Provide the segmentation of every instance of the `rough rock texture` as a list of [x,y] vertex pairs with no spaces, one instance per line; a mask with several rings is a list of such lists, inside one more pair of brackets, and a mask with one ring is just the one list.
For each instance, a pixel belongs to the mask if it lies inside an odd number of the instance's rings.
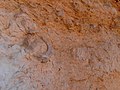
[[120,0],[0,0],[0,90],[120,90]]

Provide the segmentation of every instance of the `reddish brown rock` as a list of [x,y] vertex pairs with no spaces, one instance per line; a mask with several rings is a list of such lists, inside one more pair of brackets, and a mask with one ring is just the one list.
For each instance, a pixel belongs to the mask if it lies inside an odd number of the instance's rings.
[[1,0],[0,3],[0,90],[120,90],[120,0]]

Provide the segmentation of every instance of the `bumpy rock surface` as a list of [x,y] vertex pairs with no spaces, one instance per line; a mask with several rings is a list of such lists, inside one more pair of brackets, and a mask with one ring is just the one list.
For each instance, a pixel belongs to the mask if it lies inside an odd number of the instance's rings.
[[0,90],[120,90],[120,0],[0,0]]

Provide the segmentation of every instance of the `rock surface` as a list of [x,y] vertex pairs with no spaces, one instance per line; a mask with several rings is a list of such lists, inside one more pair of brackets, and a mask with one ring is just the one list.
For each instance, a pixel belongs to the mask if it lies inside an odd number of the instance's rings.
[[120,0],[0,0],[0,90],[120,90]]

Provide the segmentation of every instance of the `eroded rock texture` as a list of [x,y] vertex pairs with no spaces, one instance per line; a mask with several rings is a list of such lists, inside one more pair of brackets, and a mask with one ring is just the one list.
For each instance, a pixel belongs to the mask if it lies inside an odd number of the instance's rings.
[[0,0],[0,90],[120,90],[120,0]]

